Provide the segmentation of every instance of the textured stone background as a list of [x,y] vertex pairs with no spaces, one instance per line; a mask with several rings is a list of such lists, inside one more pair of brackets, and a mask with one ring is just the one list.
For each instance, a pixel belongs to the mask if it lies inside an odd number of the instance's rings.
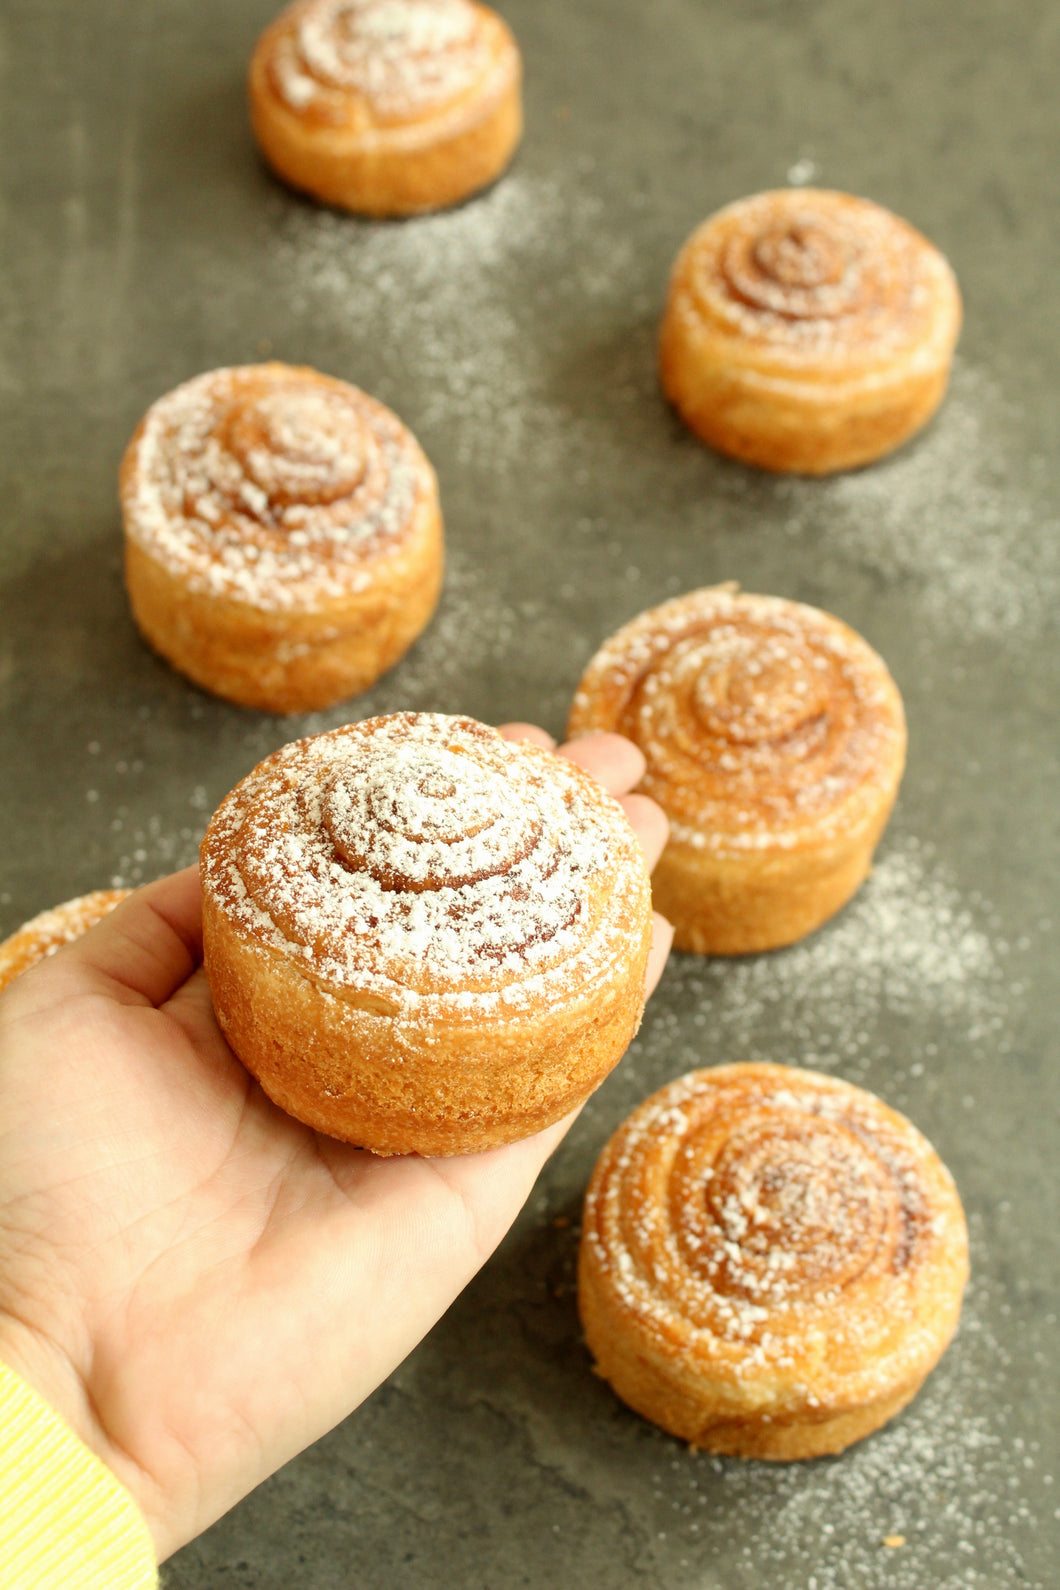
[[[1056,1584],[1058,1549],[1056,923],[1060,564],[1056,419],[1060,12],[1046,0],[654,0],[505,0],[526,55],[528,135],[510,175],[457,213],[381,226],[322,213],[277,187],[256,162],[243,113],[243,63],[274,7],[265,0],[7,0],[0,15],[4,261],[0,279],[0,356],[5,490],[0,549],[0,933],[46,905],[117,878],[134,883],[191,860],[208,811],[260,756],[289,737],[344,721],[344,709],[283,723],[202,697],[140,647],[122,600],[115,473],[122,447],[147,402],[198,370],[271,354],[353,379],[396,407],[439,467],[452,565],[440,615],[417,649],[351,712],[433,707],[561,724],[580,669],[600,638],[643,606],[720,578],[823,605],[860,629],[887,658],[907,699],[910,768],[872,880],[842,916],[788,953],[721,965],[675,957],[629,1056],[585,1111],[504,1248],[413,1357],[368,1404],[168,1565],[169,1590],[593,1586],[702,1590],[995,1590]],[[919,1399],[891,1428],[838,1459],[784,1469],[697,1457],[626,1412],[588,1371],[571,1286],[580,1193],[605,1135],[643,1094],[692,1065],[757,1056],[818,1066],[874,1088],[922,1126],[954,1171],[971,1217],[974,1276],[960,1337]],[[791,178],[862,192],[906,215],[947,251],[966,293],[966,325],[950,399],[932,428],[886,464],[825,483],[770,479],[715,458],[686,435],[657,397],[652,352],[669,261],[692,226],[722,202]]]

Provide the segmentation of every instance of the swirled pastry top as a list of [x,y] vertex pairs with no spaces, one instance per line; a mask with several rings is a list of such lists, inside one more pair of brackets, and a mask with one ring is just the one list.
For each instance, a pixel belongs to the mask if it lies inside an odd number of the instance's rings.
[[38,914],[0,944],[0,991],[28,968],[84,934],[112,910],[131,891],[124,889],[99,890],[73,899]]
[[518,53],[507,27],[492,11],[469,0],[302,0],[281,17],[267,68],[274,93],[293,112],[323,124],[388,127],[443,113],[473,91],[488,93],[494,76],[499,92],[518,70]]
[[484,1012],[591,995],[642,942],[651,886],[638,844],[619,804],[573,763],[533,746],[506,742],[496,731],[467,718],[400,712],[292,743],[261,763],[222,804],[209,825],[202,852],[204,887],[230,919],[267,949],[286,951],[321,988],[385,1015],[437,1005],[472,1019]]
[[775,597],[749,595],[724,585],[693,592],[640,615],[607,641],[589,664],[574,700],[569,727],[572,734],[605,728],[625,735],[642,749],[648,766],[641,788],[663,806],[671,821],[671,840],[721,854],[792,847],[855,831],[878,812],[882,794],[893,795],[904,765],[905,725],[900,696],[882,660],[852,629],[821,610]]
[[954,1328],[967,1269],[967,1234],[954,1182],[930,1145],[906,1119],[864,1090],[816,1073],[768,1064],[739,1064],[692,1072],[649,1098],[616,1132],[599,1160],[585,1203],[584,1238],[612,1288],[655,1341],[709,1365],[712,1376],[773,1386],[783,1374],[808,1401],[829,1381],[829,1399],[868,1400],[876,1390],[900,1385],[925,1358],[933,1358]]
[[190,589],[272,611],[312,608],[371,588],[373,562],[398,548],[410,532],[417,507],[434,488],[433,470],[410,432],[390,410],[353,386],[305,368],[271,363],[211,371],[176,388],[151,406],[130,443],[122,468],[121,493],[127,534]]
[[719,346],[719,357],[754,363],[761,374],[805,380],[819,373],[834,397],[836,380],[846,372],[862,381],[875,365],[888,368],[904,353],[930,368],[949,357],[959,329],[961,310],[956,280],[944,256],[908,223],[871,201],[828,190],[788,189],[767,192],[737,201],[712,216],[692,234],[675,263],[671,287],[671,302]]

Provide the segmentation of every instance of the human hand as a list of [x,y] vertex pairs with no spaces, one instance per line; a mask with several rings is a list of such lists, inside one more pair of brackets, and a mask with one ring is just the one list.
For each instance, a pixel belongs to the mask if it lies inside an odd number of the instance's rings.
[[[0,1000],[0,1357],[38,1389],[132,1492],[149,1525],[160,1560],[200,1532],[270,1473],[354,1409],[420,1340],[501,1240],[570,1120],[519,1143],[461,1159],[379,1158],[311,1131],[275,1107],[234,1056],[216,1024],[201,963],[201,911],[196,868],[141,889],[84,937],[17,979]],[[613,735],[591,735],[561,749],[620,797],[652,867],[666,839],[666,821],[651,800],[627,793],[644,773],[640,751]],[[667,957],[671,931],[659,918],[647,973],[650,992]],[[511,724],[501,732],[552,747],[542,730]]]

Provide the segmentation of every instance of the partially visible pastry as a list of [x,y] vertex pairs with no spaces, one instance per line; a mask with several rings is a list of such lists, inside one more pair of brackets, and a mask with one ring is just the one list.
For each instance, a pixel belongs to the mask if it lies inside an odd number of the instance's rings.
[[202,688],[243,705],[280,713],[315,710],[366,689],[401,656],[425,627],[437,602],[443,569],[443,532],[435,474],[413,435],[390,410],[355,387],[304,368],[271,363],[215,370],[185,383],[153,404],[138,427],[122,461],[120,486],[125,528],[126,580],[134,617],[147,643]]
[[954,1183],[931,1146],[906,1119],[860,1088],[814,1073],[770,1064],[737,1064],[693,1072],[650,1097],[620,1127],[602,1152],[586,1196],[579,1268],[579,1304],[587,1341],[600,1373],[631,1408],[686,1441],[713,1452],[766,1459],[800,1459],[838,1452],[884,1424],[913,1397],[955,1333],[968,1269],[966,1226]]
[[640,746],[648,766],[640,788],[662,806],[670,821],[670,839],[653,875],[655,906],[674,926],[676,947],[711,954],[747,954],[788,944],[813,930],[841,907],[861,884],[894,801],[904,766],[906,735],[901,697],[882,659],[848,625],[812,607],[775,597],[742,594],[732,585],[695,591],[638,616],[604,644],[588,666],[575,695],[567,730],[571,736],[595,730],[617,731]]
[[0,991],[27,969],[85,933],[111,911],[130,891],[126,889],[112,889],[93,892],[70,900],[38,914],[0,944]]
[[495,179],[507,165],[521,136],[521,58],[511,31],[494,11],[471,0],[300,0],[282,13],[260,38],[250,66],[249,87],[252,128],[265,159],[286,182],[329,204],[372,216],[406,215],[456,204]]
[[961,301],[955,277],[943,255],[909,224],[871,201],[832,191],[792,188],[744,198],[713,215],[693,233],[675,260],[660,340],[660,372],[664,392],[693,431],[721,452],[766,469],[818,475],[856,467],[888,453],[928,422],[944,395],[961,321]]
[[528,743],[514,744],[470,718],[400,712],[292,743],[265,760],[227,797],[211,820],[201,851],[205,966],[218,1021],[236,1053],[278,1106],[320,1131],[382,1154],[452,1155],[479,1151],[535,1133],[576,1107],[616,1064],[640,1023],[651,928],[650,884],[639,845],[619,803],[572,762]]

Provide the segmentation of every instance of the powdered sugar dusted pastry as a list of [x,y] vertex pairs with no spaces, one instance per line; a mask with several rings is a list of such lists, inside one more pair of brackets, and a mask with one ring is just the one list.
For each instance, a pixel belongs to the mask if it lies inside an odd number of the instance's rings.
[[85,933],[112,910],[130,891],[123,889],[112,889],[93,892],[70,900],[38,914],[0,944],[0,991],[25,970]]
[[473,0],[298,0],[261,37],[251,63],[249,85],[252,125],[264,157],[284,180],[328,203],[373,216],[400,215],[440,208],[462,200],[497,177],[509,161],[521,135],[521,61],[513,35],[498,15]]
[[862,465],[892,450],[926,423],[943,398],[962,315],[956,279],[943,256],[909,224],[870,201],[831,191],[789,188],[740,200],[714,215],[693,233],[675,261],[660,342],[660,369],[664,391],[691,429],[721,452],[771,470],[821,474]]
[[365,689],[400,657],[427,624],[437,600],[442,575],[443,539],[435,473],[411,433],[391,411],[353,386],[307,369],[274,363],[213,371],[187,382],[152,405],[131,440],[121,467],[121,492],[126,534],[126,577],[134,617],[148,643],[201,687],[244,705],[280,712],[315,710]]
[[295,742],[266,759],[221,803],[202,846],[205,964],[217,1016],[233,1048],[275,1102],[307,1124],[380,1153],[460,1154],[531,1135],[575,1107],[618,1061],[640,1022],[650,930],[650,886],[638,843],[619,804],[573,763],[529,744],[513,744],[468,718],[402,712]]
[[742,594],[732,585],[699,590],[642,614],[604,644],[582,677],[570,714],[569,734],[611,729],[636,742],[648,760],[641,788],[662,806],[670,820],[670,841],[652,877],[656,908],[674,924],[677,947],[706,953],[733,954],[770,949],[799,939],[839,909],[862,883],[898,790],[907,739],[900,695],[882,660],[855,632],[828,613],[780,598]]
[[884,1424],[913,1397],[955,1333],[968,1271],[966,1227],[954,1183],[931,1146],[906,1119],[860,1088],[823,1076],[773,1064],[740,1064],[693,1072],[650,1097],[616,1132],[601,1155],[586,1196],[579,1273],[579,1303],[588,1343],[602,1375],[631,1407],[673,1434],[714,1452],[769,1459],[799,1459],[837,1452]]

